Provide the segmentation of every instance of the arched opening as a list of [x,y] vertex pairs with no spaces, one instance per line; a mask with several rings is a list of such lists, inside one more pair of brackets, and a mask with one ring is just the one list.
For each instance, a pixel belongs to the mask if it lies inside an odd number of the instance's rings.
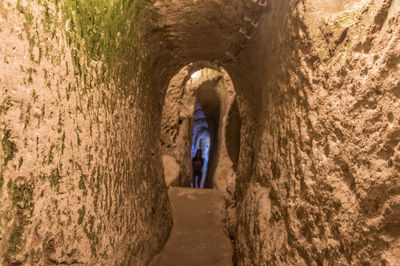
[[[200,178],[197,182],[200,186],[196,185],[196,181],[194,175],[190,186],[193,187],[204,188],[204,184],[206,180],[210,151],[210,130],[207,122],[207,118],[202,110],[201,106],[197,100],[196,101],[194,113],[194,118],[193,133],[191,150],[191,154],[192,168],[194,168],[196,155],[197,151],[201,151],[201,158],[204,159],[198,162],[203,162],[200,173],[202,173]],[[194,173],[197,169],[192,169]]]
[[[192,161],[197,150],[201,148],[204,161],[200,188],[218,188],[225,189],[228,184],[234,182],[235,177],[233,164],[227,150],[226,138],[232,135],[225,132],[232,129],[228,123],[232,107],[235,100],[236,94],[229,76],[225,70],[210,63],[192,63],[183,68],[171,79],[166,92],[161,127],[161,135],[160,139],[166,183],[171,186],[193,187],[192,179],[193,171]],[[240,135],[240,127],[234,127],[233,130],[237,130],[236,135]]]

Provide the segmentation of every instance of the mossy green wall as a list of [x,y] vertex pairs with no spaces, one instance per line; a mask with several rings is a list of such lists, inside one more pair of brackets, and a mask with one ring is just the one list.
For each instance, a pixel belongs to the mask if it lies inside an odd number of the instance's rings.
[[148,88],[148,67],[152,59],[141,42],[143,35],[151,29],[156,17],[151,8],[151,1],[93,1],[53,0],[19,1],[5,0],[0,3],[0,137],[1,141],[0,158],[0,257],[3,264],[33,264],[66,263],[134,265],[142,265],[166,238],[171,222],[169,207],[160,165],[161,161],[157,146],[159,132],[152,130],[157,127],[157,118],[148,113],[154,104],[149,95],[155,92]]

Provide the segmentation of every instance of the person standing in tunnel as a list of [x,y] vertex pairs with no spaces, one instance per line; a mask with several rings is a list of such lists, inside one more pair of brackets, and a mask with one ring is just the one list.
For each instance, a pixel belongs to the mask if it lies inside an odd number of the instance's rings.
[[[193,187],[195,187],[200,188],[200,186],[202,175],[202,168],[204,164],[204,160],[202,157],[202,151],[201,149],[197,149],[195,157],[192,159],[193,177]],[[196,176],[197,178],[197,183],[196,180]]]

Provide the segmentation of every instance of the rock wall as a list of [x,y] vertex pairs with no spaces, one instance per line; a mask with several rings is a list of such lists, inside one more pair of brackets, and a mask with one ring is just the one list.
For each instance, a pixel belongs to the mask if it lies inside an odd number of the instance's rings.
[[108,3],[101,1],[17,1],[5,0],[0,2],[0,196],[0,265],[96,264],[113,265],[144,265],[167,238],[171,220],[158,146],[159,131],[153,129],[159,127],[160,117],[150,111],[157,112],[152,95],[159,92],[146,87],[147,74],[146,63],[149,59],[145,49],[140,49],[140,36],[152,23],[147,1],[135,1],[134,5],[125,1],[115,1]]
[[193,113],[195,101],[193,89],[190,80],[190,71],[187,66],[174,76],[169,83],[164,102],[162,116],[160,141],[161,143],[161,149],[164,159],[163,163],[166,181],[167,185],[182,186],[189,186],[191,179],[191,160],[190,155],[191,141],[191,137],[193,129]]
[[[244,100],[238,104],[243,120],[236,196],[237,202],[236,227],[231,228],[236,247],[235,259],[239,265],[398,265],[400,261],[400,226],[398,217],[399,209],[400,181],[398,160],[400,139],[399,135],[400,17],[400,2],[393,0],[357,1],[276,1],[270,0],[266,12],[262,15],[257,29],[238,58],[239,64],[228,69],[239,95]],[[244,68],[252,70],[243,73]]]
[[[228,74],[223,69],[221,77],[214,88],[216,94],[220,102],[217,106],[219,110],[213,110],[213,108],[207,108],[207,98],[202,100],[205,102],[202,105],[205,110],[209,109],[206,113],[218,113],[218,120],[214,122],[217,129],[216,141],[214,143],[215,148],[213,151],[214,153],[212,157],[210,155],[210,174],[207,180],[207,187],[213,187],[225,193],[228,191],[228,187],[234,188],[236,176],[233,167],[232,161],[228,154],[226,146],[227,146],[227,130],[238,130],[238,128],[228,128],[228,119],[236,94],[232,83]],[[210,94],[205,89],[203,94]],[[240,134],[240,131],[235,133]],[[212,115],[208,116],[212,118]]]
[[[143,265],[166,239],[171,222],[164,178],[161,170],[160,135],[162,108],[169,81],[185,65],[203,60],[227,70],[234,86],[241,123],[240,147],[235,188],[226,187],[234,194],[227,203],[227,230],[235,244],[235,260],[238,265],[301,265],[370,264],[399,265],[400,243],[399,237],[400,153],[399,120],[400,0],[330,1],[305,0],[233,1],[211,0],[168,0],[155,2],[156,12],[149,10],[150,1],[61,1],[17,1],[5,0],[0,3],[0,124],[1,151],[0,186],[0,252],[3,264],[94,264]],[[234,153],[228,139],[228,155]]]

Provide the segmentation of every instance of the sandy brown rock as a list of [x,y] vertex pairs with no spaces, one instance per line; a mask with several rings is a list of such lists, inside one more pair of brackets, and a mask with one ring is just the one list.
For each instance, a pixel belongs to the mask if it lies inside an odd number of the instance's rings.
[[[158,20],[154,23],[142,24],[138,35],[145,44],[141,46],[108,28],[101,36],[97,31],[104,24],[82,31],[75,27],[77,20],[64,20],[60,10],[48,1],[32,1],[0,1],[0,164],[0,256],[5,263],[43,265],[69,263],[94,264],[143,265],[166,240],[171,223],[161,156],[165,149],[158,144],[165,128],[172,128],[171,138],[190,135],[190,119],[180,131],[178,109],[171,109],[170,124],[162,128],[162,109],[170,80],[185,66],[193,62],[198,69],[223,67],[229,75],[235,90],[240,124],[240,145],[235,147],[237,136],[229,136],[230,114],[222,119],[224,126],[217,131],[227,139],[219,144],[226,147],[226,153],[219,159],[230,158],[234,172],[224,171],[231,167],[223,163],[216,167],[215,174],[237,182],[215,183],[227,193],[227,230],[235,245],[235,263],[241,265],[398,265],[399,261],[400,127],[400,40],[400,4],[398,0],[335,1],[297,0],[203,0],[157,1],[154,5],[158,14],[144,13]],[[108,51],[95,59],[89,56],[108,33],[113,39]],[[137,57],[126,59],[120,51],[141,51]],[[91,19],[113,6],[92,9]],[[121,64],[112,75],[103,75],[112,64]],[[118,18],[119,13],[129,9],[120,8],[113,14],[101,18]],[[123,22],[109,24],[116,27],[132,21],[124,18]],[[58,19],[46,30],[48,18]],[[81,42],[70,41],[81,34]],[[108,61],[110,52],[118,54]],[[176,88],[180,94],[184,82]]]
[[[398,261],[398,243],[397,220],[385,212],[394,213],[392,207],[399,193],[398,142],[397,134],[399,111],[398,107],[399,45],[399,1],[313,1],[296,1],[244,1],[238,16],[244,18],[244,26],[233,23],[246,41],[241,42],[239,37],[230,38],[241,47],[231,61],[222,61],[232,80],[238,96],[238,107],[242,120],[237,183],[235,198],[237,202],[229,206],[229,230],[236,243],[236,260],[239,265],[256,265],[279,264],[287,265],[340,264],[383,264],[396,265]],[[191,59],[221,60],[225,56],[216,54],[213,45],[202,40],[203,49],[201,53],[194,48],[191,54],[185,50],[184,56],[191,55]],[[260,200],[271,202],[271,218],[266,218],[265,207],[255,203]],[[201,29],[195,30],[192,23],[187,33],[207,34]],[[265,2],[261,17],[250,19]],[[181,38],[176,42],[183,48],[186,38]],[[265,195],[259,199],[257,194],[265,189]],[[270,243],[264,239],[276,239]]]
[[[259,31],[242,57],[247,62],[257,66],[251,77],[244,77],[237,87],[248,87],[253,84],[255,93],[262,99],[261,104],[253,103],[254,126],[259,127],[258,133],[244,133],[244,137],[250,140],[251,151],[255,151],[249,163],[254,163],[254,168],[247,169],[243,167],[249,159],[241,149],[237,197],[239,198],[237,247],[239,264],[254,264],[258,265],[277,264],[309,265],[316,264],[381,264],[396,265],[398,261],[398,239],[397,220],[385,215],[385,210],[399,194],[399,169],[394,163],[398,141],[396,136],[399,112],[398,99],[394,92],[398,82],[399,71],[397,58],[399,31],[398,17],[400,5],[395,1],[348,2],[344,5],[333,1],[334,9],[324,3],[323,8],[314,9],[314,1],[299,2],[292,7],[281,1],[271,1],[271,10],[263,16]],[[257,184],[270,190],[268,197],[278,218],[267,218],[267,228],[276,228],[275,232],[281,232],[281,236],[276,236],[267,230],[263,230],[263,222],[249,220],[259,213],[251,196],[259,191],[253,187]],[[272,239],[278,240],[260,245],[254,243],[255,239]],[[283,218],[285,224],[280,227]],[[241,66],[234,73],[241,71]]]
[[174,157],[167,155],[163,155],[163,160],[164,172],[166,184],[168,186],[179,186],[179,176],[181,168],[179,164],[176,161]]
[[[150,106],[148,92],[123,94],[123,87],[117,77],[112,78],[104,72],[111,67],[104,62],[90,60],[70,39],[79,25],[76,19],[74,29],[64,19],[62,2],[57,7],[47,1],[7,1],[0,1],[0,265],[51,265],[55,264],[106,265],[143,265],[167,238],[172,223],[158,145],[159,132],[150,130],[157,127],[156,120],[143,113],[143,108]],[[138,80],[131,79],[124,84],[137,89]]]

